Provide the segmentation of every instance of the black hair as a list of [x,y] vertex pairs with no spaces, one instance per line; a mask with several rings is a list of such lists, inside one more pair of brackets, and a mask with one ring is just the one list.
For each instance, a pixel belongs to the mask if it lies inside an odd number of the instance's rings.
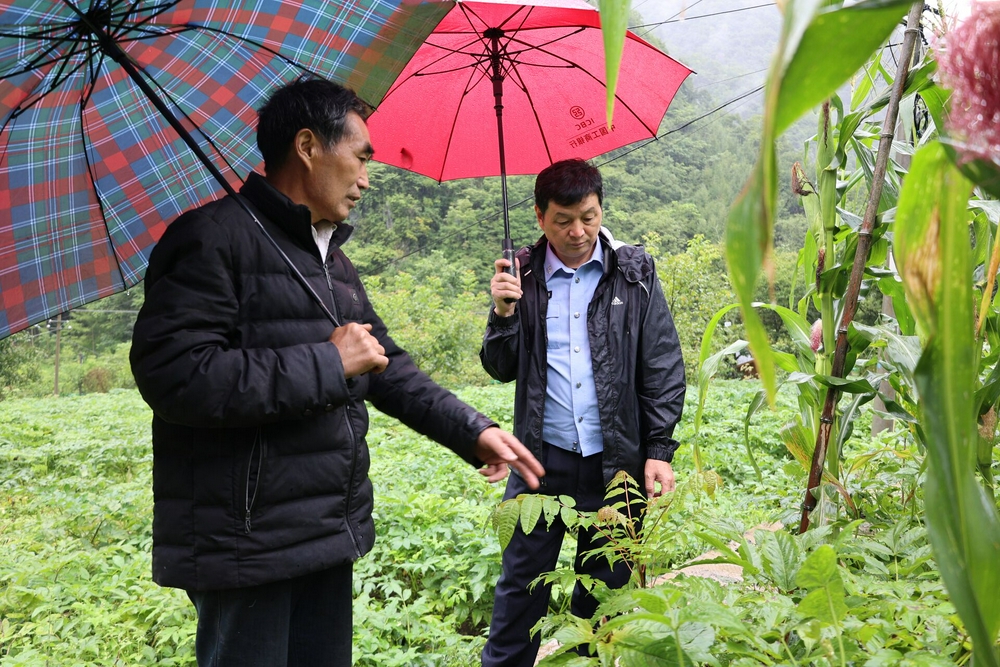
[[258,111],[257,144],[265,163],[265,171],[273,171],[281,168],[288,154],[296,134],[303,129],[311,129],[329,149],[343,137],[348,113],[353,111],[365,119],[371,109],[352,90],[325,79],[306,75],[276,90]]
[[603,203],[603,185],[600,171],[586,161],[579,159],[568,159],[554,163],[539,173],[536,179],[534,191],[535,204],[543,214],[551,201],[560,206],[570,206],[578,203],[591,194],[596,194],[600,205]]

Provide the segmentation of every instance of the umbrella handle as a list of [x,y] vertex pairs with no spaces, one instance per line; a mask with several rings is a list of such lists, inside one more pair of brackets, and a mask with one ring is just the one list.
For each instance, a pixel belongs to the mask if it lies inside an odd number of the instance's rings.
[[[502,257],[509,262],[509,266],[505,267],[504,271],[512,276],[517,276],[517,270],[515,266],[515,253],[512,239],[508,237],[503,239],[502,244]],[[513,303],[517,300],[513,298],[504,298],[505,303]]]

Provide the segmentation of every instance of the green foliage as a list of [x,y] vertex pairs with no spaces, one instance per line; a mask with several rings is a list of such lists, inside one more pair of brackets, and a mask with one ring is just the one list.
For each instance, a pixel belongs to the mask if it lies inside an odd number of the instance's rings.
[[[680,489],[644,510],[633,493],[609,496],[610,513],[588,516],[575,511],[569,498],[502,504],[513,510],[504,523],[523,521],[541,530],[558,514],[566,523],[600,522],[618,547],[629,545],[637,564],[633,587],[613,593],[594,584],[608,622],[592,625],[562,613],[573,579],[571,549],[561,557],[551,612],[543,632],[572,643],[593,644],[603,656],[621,656],[624,665],[661,664],[839,664],[841,655],[854,664],[923,665],[962,663],[969,657],[969,639],[944,591],[922,522],[922,453],[906,430],[848,442],[844,481],[867,522],[839,523],[803,535],[758,530],[748,539],[746,527],[776,520],[795,520],[803,471],[786,451],[777,431],[798,410],[791,386],[778,393],[778,412],[757,412],[748,437],[763,475],[760,481],[742,453],[743,411],[758,390],[753,382],[717,380],[704,409],[701,428],[705,475],[692,475],[691,448],[682,446],[675,459]],[[149,579],[151,512],[148,411],[134,391],[113,390],[107,394],[37,400],[15,399],[0,404],[0,459],[5,473],[0,483],[0,664],[193,665],[194,611],[182,592],[156,587]],[[477,662],[489,621],[493,586],[500,571],[500,545],[489,525],[503,489],[489,485],[458,459],[383,415],[373,411],[370,435],[377,532],[375,551],[355,564],[355,658],[358,665],[459,667]],[[744,580],[721,584],[684,574],[664,580],[714,544],[723,560],[744,566]],[[495,385],[461,391],[460,396],[508,428],[512,419],[512,387]],[[801,603],[817,590],[836,600],[838,577],[847,611],[833,604],[838,625]],[[825,584],[800,572],[811,558],[824,558]],[[675,435],[686,444],[693,437],[693,424],[685,420]],[[828,556],[814,554],[833,549],[836,569],[831,575]],[[562,653],[547,664],[574,659],[594,661]],[[634,520],[640,511],[648,513],[640,533]],[[691,415],[696,394],[688,391]]]
[[116,294],[78,309],[71,311],[64,330],[64,337],[78,352],[88,355],[98,356],[112,352],[120,345],[131,341],[132,327],[136,316],[144,300],[144,294],[141,287]]
[[31,383],[38,375],[38,351],[27,336],[22,334],[0,339],[0,400],[20,387]]
[[611,0],[600,0],[599,4],[604,47],[605,65],[605,79],[607,83],[606,110],[607,125],[611,127],[616,98],[615,96],[618,78],[618,71],[620,66],[630,13],[628,1],[624,3]]
[[156,587],[149,578],[151,516],[149,414],[136,393],[119,391],[85,398],[8,401],[0,409],[0,457],[4,472],[0,488],[0,558],[5,564],[0,580],[0,661],[5,665],[193,665],[194,610],[180,591]]
[[[39,667],[46,665],[194,665],[195,610],[181,591],[156,587],[150,579],[151,519],[151,458],[148,410],[135,391],[113,390],[107,394],[27,400],[16,399],[0,403],[0,544],[0,664]],[[492,603],[491,589],[499,573],[499,547],[487,528],[491,508],[499,501],[501,490],[486,483],[458,458],[375,411],[368,439],[372,450],[378,538],[374,552],[357,563],[355,573],[355,653],[357,665],[466,665],[478,656]],[[464,397],[510,428],[512,394],[510,387],[465,392]]]
[[368,281],[366,288],[373,305],[383,318],[393,339],[409,353],[419,367],[425,370],[438,382],[447,386],[482,385],[491,380],[482,369],[476,352],[480,346],[490,303],[488,294],[479,292],[474,272],[460,267],[450,267],[444,261],[432,263],[421,277],[402,272],[389,279],[375,277]]
[[[720,575],[725,584],[682,569],[677,577],[657,577],[662,571],[647,570],[650,579],[634,578],[628,587],[613,592],[592,581],[600,606],[592,619],[583,620],[564,613],[553,613],[540,625],[544,640],[555,637],[562,645],[541,665],[642,665],[877,664],[938,665],[961,664],[969,658],[968,642],[935,572],[925,531],[919,523],[907,518],[892,524],[842,523],[800,535],[760,528],[749,531],[733,515],[720,491],[712,502],[682,502],[686,496],[694,500],[704,478],[692,478],[673,495],[644,510],[646,523],[660,523],[657,529],[628,532],[633,523],[613,490],[609,495],[609,506],[594,515],[578,514],[576,524],[606,526],[615,531],[612,546],[597,551],[594,557],[615,557],[623,547],[630,550],[636,572],[654,551],[647,548],[660,530],[676,536],[674,519],[684,526],[698,525],[695,532],[717,555],[696,561],[702,572],[716,563],[742,567],[742,580]],[[565,570],[543,577],[571,586]],[[521,519],[530,511],[524,496],[517,500]],[[570,651],[577,646],[589,649],[593,657],[580,657]],[[674,516],[665,520],[656,513],[665,510]]]
[[[643,238],[647,249],[657,261],[657,272],[680,339],[682,352],[689,377],[696,377],[700,365],[698,361],[699,357],[700,335],[720,308],[732,302],[733,296],[729,288],[719,245],[707,241],[703,235],[697,234],[689,241],[685,252],[664,257],[659,255],[659,237],[654,232]],[[727,330],[723,343],[729,343],[738,338],[734,330]]]

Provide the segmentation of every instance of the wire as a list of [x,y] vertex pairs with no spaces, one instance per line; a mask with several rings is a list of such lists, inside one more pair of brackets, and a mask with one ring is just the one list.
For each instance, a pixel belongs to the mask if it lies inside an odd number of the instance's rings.
[[[683,8],[665,21],[666,22],[672,21],[686,11],[699,4],[704,0],[697,0],[689,6]],[[651,28],[638,36],[643,37],[653,29]]]
[[[686,129],[692,125],[714,114],[763,90],[764,84],[727,101],[707,112],[690,120],[679,126],[656,136],[595,166],[601,167],[617,160],[658,140]],[[437,237],[433,243],[428,243],[391,260],[365,275],[378,275],[386,269],[408,257],[435,247],[444,241],[481,225],[495,218],[499,214],[494,214],[445,235]],[[533,200],[533,196],[528,196],[519,201],[509,204],[508,209],[513,209]]]
[[724,79],[708,82],[699,86],[692,86],[692,90],[698,90],[721,83],[726,82],[764,72],[765,72],[770,68],[766,67],[760,69],[734,76]]
[[738,101],[743,100],[763,90],[765,86],[763,84],[736,97],[705,113],[675,128],[648,140],[629,149],[602,163],[597,166],[603,166],[663,138],[675,133],[682,131],[697,122],[704,119],[713,114]]
[[676,15],[666,20],[647,24],[643,24],[629,27],[629,30],[635,30],[641,28],[653,28],[670,23],[679,22],[728,14],[766,7],[775,6],[776,3],[771,2],[752,6],[693,16],[681,18],[677,18]]

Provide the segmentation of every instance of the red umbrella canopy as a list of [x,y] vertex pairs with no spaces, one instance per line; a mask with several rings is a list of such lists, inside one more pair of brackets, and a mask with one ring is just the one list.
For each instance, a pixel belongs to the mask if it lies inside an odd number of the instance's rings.
[[379,161],[423,174],[439,181],[501,174],[491,54],[497,61],[502,79],[502,114],[507,174],[535,174],[550,164],[565,158],[588,158],[654,135],[677,89],[691,71],[629,31],[625,41],[612,128],[607,128],[604,54],[599,12],[581,0],[535,0],[531,2],[460,0],[413,56],[368,123]]

